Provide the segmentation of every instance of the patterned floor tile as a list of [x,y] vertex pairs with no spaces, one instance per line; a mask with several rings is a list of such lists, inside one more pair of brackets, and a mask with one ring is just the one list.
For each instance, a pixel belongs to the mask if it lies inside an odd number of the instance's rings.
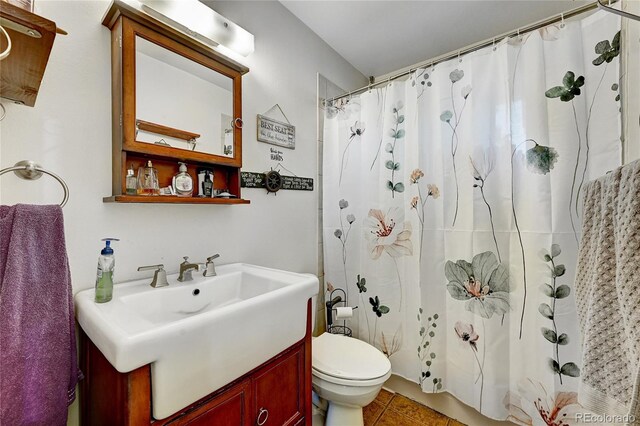
[[385,406],[382,405],[375,401],[363,408],[364,426],[374,426],[376,422],[385,409]]
[[443,426],[447,426],[449,418],[427,407],[401,395],[395,395],[392,399],[388,406],[388,411],[392,410],[397,412],[408,418],[412,419],[422,425]]
[[375,426],[425,426],[425,424],[403,415],[394,410],[388,409],[383,412],[383,413],[377,422]]
[[386,407],[389,403],[395,394],[392,392],[382,389],[376,398],[376,402]]

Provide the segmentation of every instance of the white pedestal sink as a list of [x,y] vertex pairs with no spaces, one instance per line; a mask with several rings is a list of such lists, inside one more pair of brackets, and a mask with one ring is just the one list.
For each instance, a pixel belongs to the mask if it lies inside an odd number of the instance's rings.
[[176,275],[168,277],[169,287],[153,288],[149,286],[150,278],[115,285],[112,301],[102,304],[94,303],[94,289],[78,292],[75,297],[78,322],[87,335],[116,369],[122,374],[151,363],[152,402],[154,419],[163,419],[236,379],[305,337],[307,322],[307,301],[318,292],[318,279],[312,275],[294,273],[245,264],[232,264],[217,267],[218,276],[204,278],[201,273],[193,272],[194,280],[180,284]]

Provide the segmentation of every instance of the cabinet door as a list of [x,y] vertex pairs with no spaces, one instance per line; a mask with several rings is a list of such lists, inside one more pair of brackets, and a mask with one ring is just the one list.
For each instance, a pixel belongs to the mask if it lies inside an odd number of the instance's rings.
[[194,408],[169,423],[172,426],[180,426],[184,425],[195,426],[247,426],[253,424],[250,414],[250,381],[246,380],[221,394],[217,397]]
[[295,424],[304,416],[304,400],[302,392],[303,386],[303,365],[304,357],[303,346],[300,349],[275,362],[265,370],[254,376],[255,407],[254,424],[261,426],[278,426]]

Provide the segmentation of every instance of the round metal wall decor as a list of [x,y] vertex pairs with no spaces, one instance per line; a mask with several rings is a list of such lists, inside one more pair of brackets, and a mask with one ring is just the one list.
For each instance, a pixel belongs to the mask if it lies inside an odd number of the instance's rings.
[[265,172],[265,187],[269,193],[275,193],[281,189],[283,181],[282,177],[279,172],[273,170],[271,171]]

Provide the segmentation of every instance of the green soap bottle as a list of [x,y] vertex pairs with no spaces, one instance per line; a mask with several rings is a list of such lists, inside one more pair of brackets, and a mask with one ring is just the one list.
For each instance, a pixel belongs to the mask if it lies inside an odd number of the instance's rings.
[[113,273],[115,266],[115,261],[114,252],[110,245],[111,241],[119,241],[119,239],[113,238],[105,238],[101,240],[106,242],[105,246],[102,250],[98,260],[95,288],[95,303],[103,303],[108,302],[112,299],[113,291]]

